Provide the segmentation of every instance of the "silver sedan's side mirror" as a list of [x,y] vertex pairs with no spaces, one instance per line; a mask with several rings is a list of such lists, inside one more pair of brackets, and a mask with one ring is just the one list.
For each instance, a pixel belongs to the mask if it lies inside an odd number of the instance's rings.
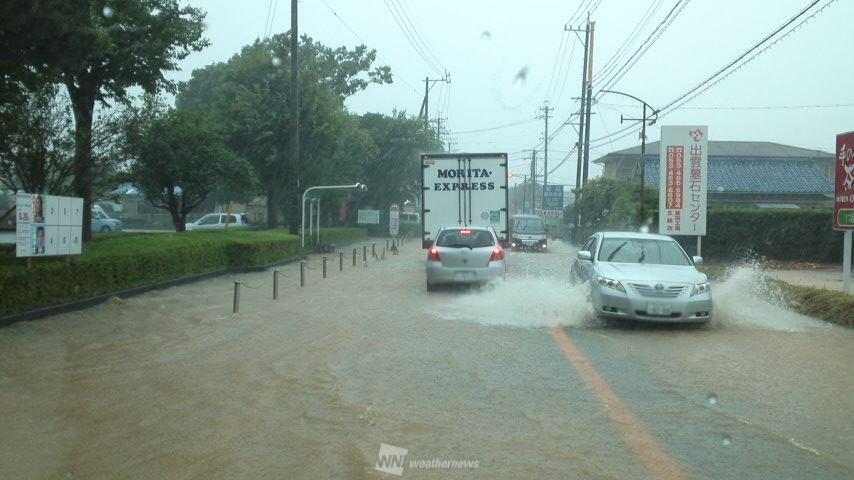
[[703,257],[701,256],[693,256],[692,260],[695,265],[698,265],[703,263]]
[[577,252],[577,258],[581,260],[590,261],[592,260],[592,255],[590,251],[582,250]]

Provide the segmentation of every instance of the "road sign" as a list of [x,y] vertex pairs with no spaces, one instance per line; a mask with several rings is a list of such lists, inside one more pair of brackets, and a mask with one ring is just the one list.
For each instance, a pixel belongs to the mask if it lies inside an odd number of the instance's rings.
[[706,234],[707,200],[708,126],[661,126],[660,168],[659,229],[660,233],[670,235],[694,235],[701,236]]
[[837,135],[836,147],[836,164],[834,206],[834,230],[854,230],[854,131]]
[[563,185],[546,185],[544,190],[543,205],[543,210],[563,210]]

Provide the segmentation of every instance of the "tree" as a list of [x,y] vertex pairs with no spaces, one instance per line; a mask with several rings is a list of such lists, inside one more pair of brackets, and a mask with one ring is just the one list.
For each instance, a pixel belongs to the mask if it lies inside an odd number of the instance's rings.
[[[290,80],[286,67],[290,51],[290,34],[284,33],[248,45],[226,63],[213,64],[193,72],[192,80],[182,84],[176,103],[179,109],[209,110],[228,129],[228,145],[251,163],[267,196],[267,220],[270,227],[280,225],[279,210],[283,205],[295,207],[303,190],[311,185],[332,183],[333,178],[346,178],[359,157],[344,158],[335,154],[341,146],[340,139],[352,134],[353,125],[343,105],[344,99],[374,83],[391,83],[391,75],[388,67],[371,68],[377,55],[362,45],[350,51],[344,47],[333,49],[313,41],[310,37],[302,36],[300,47],[300,155],[301,175],[299,188],[294,188],[295,182],[287,181],[294,172],[290,167],[290,131],[292,124],[290,113]],[[293,231],[299,224],[299,209],[289,208],[286,219]]]
[[[75,123],[75,144],[73,178],[74,193],[84,199],[83,238],[91,239],[90,207],[93,189],[93,137],[92,132],[96,102],[126,99],[128,87],[138,86],[147,92],[174,91],[175,84],[164,76],[164,71],[176,70],[178,61],[208,45],[208,41],[202,37],[204,12],[192,7],[181,7],[177,0],[48,0],[41,2],[12,0],[12,5],[20,9],[9,13],[14,17],[0,22],[2,46],[15,48],[11,61],[0,63],[2,78],[0,98],[13,94],[17,85],[58,82],[64,85],[69,95]],[[8,39],[9,33],[17,37]]]
[[59,95],[55,86],[49,85],[33,92],[21,92],[20,103],[0,104],[0,130],[3,134],[0,138],[0,184],[12,192],[50,193],[56,195],[70,194],[74,147],[73,128],[69,105]]
[[376,145],[376,154],[367,158],[364,164],[364,177],[370,189],[363,200],[372,202],[375,207],[385,210],[393,203],[401,205],[407,200],[413,201],[420,196],[420,153],[441,150],[442,144],[436,139],[435,132],[425,129],[422,121],[412,117],[407,117],[405,112],[395,112],[390,116],[373,113],[365,114],[361,119],[361,125],[369,134]]
[[[641,227],[639,216],[640,183],[638,179],[613,179],[600,177],[591,180],[576,193],[577,203],[569,206],[564,212],[564,216],[567,221],[571,222],[574,217],[576,207],[581,217],[581,229],[576,235],[575,241],[581,241],[588,235],[601,230],[635,230]],[[658,206],[658,193],[656,189],[647,187],[645,194],[645,206],[647,214],[654,219]]]
[[[19,101],[14,103],[0,103],[0,184],[14,192],[20,191],[58,195],[70,195],[73,191],[74,128],[68,95],[56,85],[46,85],[36,90],[30,90],[23,86],[17,93]],[[93,188],[97,194],[113,188],[121,157],[117,153],[118,134],[115,112],[102,112],[93,126]]]
[[170,213],[176,231],[183,232],[188,214],[201,203],[217,188],[251,188],[251,167],[226,147],[223,130],[203,113],[173,110],[163,112],[146,110],[133,116],[128,123],[128,148],[134,159],[131,175],[153,206],[166,210]]

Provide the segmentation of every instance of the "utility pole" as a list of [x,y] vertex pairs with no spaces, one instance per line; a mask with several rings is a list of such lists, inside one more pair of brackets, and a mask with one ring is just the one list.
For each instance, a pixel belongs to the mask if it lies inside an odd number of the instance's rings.
[[536,214],[536,160],[537,150],[532,150],[531,167],[532,189],[531,200],[532,198],[531,210],[531,214]]
[[[656,123],[659,111],[655,109],[639,98],[623,92],[608,90],[602,90],[602,93],[611,93],[625,96],[643,103],[643,113],[642,118],[629,118],[621,115],[621,124],[625,121],[642,121],[641,138],[642,142],[640,160],[639,159],[640,181],[640,225],[646,224],[645,205],[644,201],[645,195],[645,155],[646,129],[647,125],[651,126]],[[648,109],[655,117],[650,120],[647,115]]]
[[591,125],[592,95],[593,59],[594,38],[595,28],[595,22],[590,22],[588,13],[589,47],[589,51],[587,54],[588,59],[586,63],[587,68],[586,91],[586,99],[585,104],[586,108],[585,129],[584,159],[582,185],[586,184],[588,180],[589,158],[589,149]]
[[441,82],[450,83],[450,74],[446,71],[444,77],[437,79],[430,79],[429,76],[424,78],[425,86],[425,93],[420,113],[419,116],[423,115],[425,122],[425,127],[429,129],[429,92],[432,87],[434,83]]
[[548,156],[549,134],[548,121],[550,117],[550,112],[555,109],[548,106],[548,100],[545,100],[543,106],[538,109],[542,112],[542,118],[544,118],[544,163],[543,186],[543,199],[541,203],[544,207],[545,191],[548,181]]
[[565,30],[577,33],[584,32],[585,36],[584,41],[584,51],[580,103],[579,118],[578,141],[576,145],[577,149],[576,181],[575,184],[575,205],[576,203],[574,224],[580,227],[580,218],[577,207],[580,197],[579,191],[582,184],[582,166],[584,157],[583,154],[584,149],[583,146],[585,127],[585,106],[586,88],[588,80],[587,76],[588,72],[588,55],[589,51],[588,47],[590,39],[590,23],[588,14],[588,19],[584,28],[565,27]]
[[[291,59],[290,66],[290,97],[291,137],[290,142],[292,147],[291,158],[294,173],[292,181],[295,187],[291,192],[301,192],[301,170],[299,137],[299,79],[298,70],[299,66],[298,55],[299,36],[298,31],[298,0],[291,0],[291,17],[290,50]],[[289,206],[294,209],[298,207],[298,197],[295,197],[293,202],[288,202]],[[295,231],[296,223],[289,220],[291,232]],[[277,223],[278,219],[272,219],[273,225]]]

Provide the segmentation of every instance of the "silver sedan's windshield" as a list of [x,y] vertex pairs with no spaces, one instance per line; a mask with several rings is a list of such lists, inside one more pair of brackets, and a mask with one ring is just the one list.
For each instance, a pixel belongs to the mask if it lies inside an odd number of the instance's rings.
[[599,251],[598,260],[608,262],[653,264],[686,266],[692,264],[675,241],[628,238],[605,238]]

